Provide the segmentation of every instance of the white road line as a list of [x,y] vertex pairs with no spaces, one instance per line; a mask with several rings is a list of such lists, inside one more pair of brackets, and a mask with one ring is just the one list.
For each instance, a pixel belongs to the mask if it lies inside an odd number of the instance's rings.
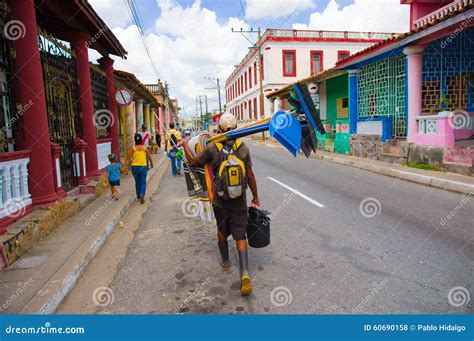
[[274,182],[291,191],[309,202],[316,206],[321,207],[319,208],[324,208],[324,205],[317,201],[311,198],[295,189],[271,177],[266,177],[269,179]]

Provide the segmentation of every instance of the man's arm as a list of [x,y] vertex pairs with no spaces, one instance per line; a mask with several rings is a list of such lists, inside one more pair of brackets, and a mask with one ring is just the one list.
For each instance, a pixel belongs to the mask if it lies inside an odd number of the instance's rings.
[[258,208],[260,205],[258,195],[256,179],[252,169],[251,165],[247,165],[246,169],[247,175],[248,184],[253,196],[251,203]]

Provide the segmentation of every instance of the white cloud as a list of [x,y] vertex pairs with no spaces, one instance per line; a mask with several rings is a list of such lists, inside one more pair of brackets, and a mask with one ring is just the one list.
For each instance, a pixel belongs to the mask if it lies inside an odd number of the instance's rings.
[[[102,20],[111,28],[122,27],[126,27],[133,22],[129,11],[125,3],[121,0],[89,0],[89,2],[97,13],[101,16]],[[116,3],[120,1],[120,4]]]
[[400,5],[400,0],[355,0],[354,4],[349,5],[342,8],[336,0],[330,0],[326,8],[321,12],[312,13],[308,24],[302,24],[298,23],[293,25],[294,29],[342,30],[351,31],[374,32],[406,32],[409,28],[409,5]]
[[316,6],[313,0],[247,0],[245,10],[246,18],[251,19],[274,18],[286,17],[301,11],[315,8]]
[[[190,7],[183,7],[169,0],[157,0],[161,13],[155,23],[156,32],[148,34],[147,39],[153,59],[158,68],[162,81],[170,82],[170,94],[178,99],[181,107],[184,107],[189,115],[195,113],[195,98],[199,95],[207,95],[209,99],[209,110],[217,109],[217,91],[204,89],[212,86],[211,81],[203,79],[206,76],[221,78],[221,88],[222,104],[225,104],[225,79],[229,76],[237,62],[244,57],[248,50],[248,43],[241,35],[230,32],[232,27],[242,27],[247,28],[245,23],[236,18],[230,18],[223,24],[218,23],[215,12],[202,7],[200,1],[196,0]],[[115,68],[134,73],[144,83],[156,83],[157,79],[144,48],[136,26],[130,25],[124,28],[114,28],[113,32],[128,52],[127,60],[116,59]],[[96,8],[99,15],[103,15],[100,9]]]

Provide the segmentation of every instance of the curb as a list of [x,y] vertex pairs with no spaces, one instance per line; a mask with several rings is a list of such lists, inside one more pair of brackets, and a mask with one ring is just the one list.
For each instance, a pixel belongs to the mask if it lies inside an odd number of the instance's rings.
[[474,184],[472,185],[467,183],[444,179],[428,175],[414,173],[396,169],[383,167],[376,165],[351,160],[347,160],[331,156],[321,155],[317,155],[316,159],[324,160],[372,172],[420,184],[432,187],[451,191],[471,195],[474,193]]
[[[331,156],[316,154],[312,157],[314,158],[360,169],[383,175],[432,187],[470,195],[473,195],[474,191],[474,184],[470,184],[453,180],[442,179],[438,177],[399,170],[380,166],[368,163],[358,162],[360,161],[342,159],[335,156]],[[282,146],[270,144],[261,141],[256,143],[258,144],[269,147],[282,149]]]
[[[64,299],[75,286],[86,269],[88,265],[92,262],[104,245],[107,239],[112,233],[135,200],[133,193],[125,202],[124,206],[112,217],[112,221],[105,225],[100,227],[92,233],[87,241],[88,244],[86,248],[82,247],[78,248],[71,256],[56,272],[19,312],[19,314],[53,314],[61,304]],[[149,173],[147,177],[147,182],[153,177],[159,173],[159,168],[168,158],[162,157],[155,166],[153,174]],[[161,182],[162,176],[157,180]]]

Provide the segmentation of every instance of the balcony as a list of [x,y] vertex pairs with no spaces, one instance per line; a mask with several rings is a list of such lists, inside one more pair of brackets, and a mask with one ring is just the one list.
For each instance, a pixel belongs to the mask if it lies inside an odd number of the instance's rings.
[[474,3],[474,0],[454,0],[454,1],[446,5],[431,13],[416,20],[413,24],[416,29],[423,27],[435,21],[444,17],[450,13],[460,9],[466,5]]
[[335,39],[378,39],[382,40],[384,39],[391,38],[395,33],[371,32],[361,32],[339,31],[326,31],[304,30],[275,29],[268,29],[262,37],[264,40],[269,37],[275,37],[298,38],[312,38]]
[[434,115],[421,115],[416,117],[417,125],[417,132],[415,135],[414,140],[415,144],[421,145],[425,145],[444,148],[449,148],[454,147],[457,141],[469,139],[474,134],[474,113],[468,113],[464,111],[452,112],[448,111],[444,111]]
[[[9,220],[9,222],[15,221],[27,213],[26,211],[28,206],[31,206],[32,201],[28,186],[28,164],[30,160],[30,151],[18,151],[20,152],[2,153],[0,155],[0,221],[3,221]],[[0,222],[0,225],[5,225],[1,222]]]
[[108,139],[102,139],[97,141],[97,151],[98,165],[98,169],[100,170],[104,168],[111,163],[109,161],[108,159],[108,155],[111,154],[111,144],[112,139],[110,138]]

